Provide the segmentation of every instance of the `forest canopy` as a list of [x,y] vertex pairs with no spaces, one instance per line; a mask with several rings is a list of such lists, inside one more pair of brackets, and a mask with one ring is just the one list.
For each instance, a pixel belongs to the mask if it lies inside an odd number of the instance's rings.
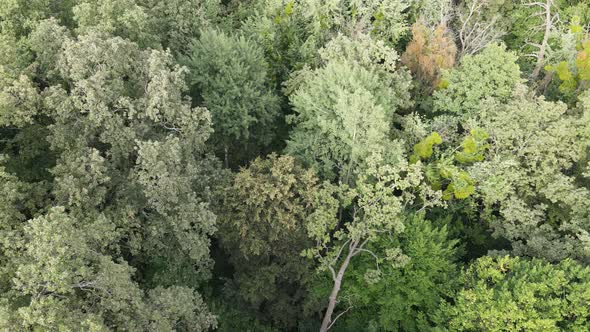
[[454,331],[590,331],[590,3],[585,0],[166,0],[0,0],[0,331]]

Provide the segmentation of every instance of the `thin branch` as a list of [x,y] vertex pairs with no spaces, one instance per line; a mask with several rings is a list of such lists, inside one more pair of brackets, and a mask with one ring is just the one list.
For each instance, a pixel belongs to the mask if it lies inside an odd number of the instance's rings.
[[334,268],[333,269],[332,265],[328,265],[328,267],[332,275],[332,278],[335,283],[336,281],[336,274]]
[[379,259],[377,255],[373,252],[370,250],[362,248],[358,248],[360,249],[356,249],[360,252],[366,252],[373,256],[376,262],[376,266],[378,271],[381,271],[379,265]]
[[345,310],[339,314],[333,319],[331,323],[328,327],[328,330],[334,325],[338,318],[339,318],[351,309],[354,307],[352,305]]

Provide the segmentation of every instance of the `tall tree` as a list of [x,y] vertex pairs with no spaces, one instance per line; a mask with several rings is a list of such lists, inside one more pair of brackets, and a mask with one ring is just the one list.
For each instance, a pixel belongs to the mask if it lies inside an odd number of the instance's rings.
[[256,153],[268,146],[273,140],[280,116],[280,106],[278,97],[269,81],[268,73],[269,67],[260,48],[250,40],[240,36],[233,37],[216,30],[207,30],[202,32],[200,39],[194,42],[186,62],[191,71],[190,80],[195,101],[208,108],[211,112],[214,131],[212,141],[216,146],[228,166],[231,157],[232,166],[242,163]]
[[301,167],[293,157],[272,154],[266,159],[258,158],[236,175],[234,182],[227,190],[223,211],[220,217],[220,228],[219,235],[225,248],[230,252],[231,262],[235,270],[232,283],[236,285],[238,296],[257,312],[262,319],[273,322],[277,328],[294,328],[303,318],[303,302],[307,295],[307,286],[312,270],[311,262],[301,256],[301,252],[312,245],[306,231],[306,220],[320,202],[315,199],[319,188],[319,182],[314,173]]
[[445,303],[439,311],[439,327],[454,331],[512,331],[517,330],[540,331],[573,331],[586,330],[590,327],[588,321],[590,314],[588,307],[588,286],[590,286],[590,269],[571,260],[566,260],[554,265],[538,259],[528,260],[516,257],[505,256],[496,258],[484,257],[477,260],[464,271],[459,280],[462,286],[452,303]]
[[390,164],[385,163],[379,154],[373,154],[367,159],[368,164],[365,169],[357,173],[356,187],[352,188],[344,184],[337,186],[326,184],[318,196],[322,204],[309,218],[308,231],[310,237],[316,242],[316,246],[306,251],[308,257],[317,259],[319,263],[319,271],[329,271],[332,278],[332,286],[320,331],[327,331],[347,309],[340,314],[334,316],[345,275],[353,259],[361,254],[373,256],[378,263],[382,259],[398,264],[404,264],[408,257],[397,247],[385,249],[385,257],[379,257],[367,247],[383,234],[404,232],[403,216],[405,209],[415,203],[424,206],[436,204],[440,195],[421,185],[423,176],[420,164],[409,164],[404,158],[402,153],[398,150],[398,161]]
[[143,47],[162,48],[169,48],[174,54],[188,52],[191,40],[198,36],[201,29],[209,27],[217,21],[221,5],[219,0],[173,0],[165,2],[151,0],[82,0],[77,3],[73,10],[74,17],[77,22],[77,33],[84,33],[90,30],[99,31],[129,39]]
[[[44,48],[43,44],[30,47],[42,64],[55,58],[55,68],[45,76],[48,80],[40,86],[31,80],[30,89],[40,107],[27,107],[22,123],[12,121],[15,125],[46,124],[51,151],[56,155],[56,165],[46,164],[52,175],[44,179],[47,192],[28,191],[37,200],[26,205],[16,203],[20,221],[11,222],[13,243],[2,249],[17,271],[4,298],[3,311],[9,329],[30,328],[78,330],[95,327],[99,330],[114,329],[145,330],[203,330],[215,325],[215,320],[193,288],[208,276],[210,265],[208,236],[215,230],[215,215],[208,209],[207,196],[209,183],[198,180],[205,174],[213,175],[219,166],[214,159],[204,154],[205,143],[211,131],[209,112],[202,108],[191,108],[190,102],[183,97],[185,68],[176,65],[168,52],[141,50],[136,43],[94,32],[72,38],[53,20],[38,25],[45,38],[31,38],[32,42],[53,42],[57,47]],[[158,268],[160,261],[168,262]]]
[[[386,331],[424,331],[432,327],[436,318],[436,313],[439,306],[446,298],[450,298],[458,285],[456,279],[458,270],[455,261],[457,257],[457,241],[449,239],[447,227],[438,228],[437,222],[431,222],[418,215],[409,215],[404,220],[405,230],[399,234],[383,234],[365,248],[376,254],[378,261],[371,254],[359,255],[351,265],[344,278],[345,287],[341,289],[340,299],[341,307],[347,306],[351,309],[334,324],[333,329],[351,331],[365,330]],[[385,253],[393,248],[400,248],[401,252],[407,256],[406,260],[387,261]],[[321,296],[325,299],[331,280],[326,277],[316,289],[314,296]]]
[[396,109],[409,105],[408,96],[408,85],[403,82],[384,79],[377,70],[367,69],[361,62],[353,60],[335,59],[329,61],[324,67],[305,72],[298,79],[299,85],[290,97],[295,113],[290,120],[295,126],[287,143],[286,152],[295,155],[317,171],[319,175],[328,179],[338,179],[347,185],[352,183],[354,171],[371,153],[380,151],[385,153],[388,149],[390,128],[394,120]]
[[496,234],[511,241],[513,254],[544,258],[552,261],[559,261],[568,257],[587,261],[590,253],[588,215],[585,202],[590,198],[584,171],[574,171],[580,167],[584,168],[588,143],[588,99],[583,99],[582,107],[576,112],[568,111],[566,104],[546,101],[542,98],[532,96],[522,86],[513,94],[512,101],[507,104],[492,103],[486,106],[484,112],[480,113],[480,124],[489,134],[491,143],[485,160],[475,165],[470,173],[477,179],[484,206],[482,217],[489,221]]
[[509,101],[516,84],[522,82],[519,67],[516,63],[517,58],[515,54],[509,51],[502,45],[491,44],[480,53],[473,56],[468,55],[462,58],[460,65],[443,76],[440,89],[434,92],[434,107],[435,111],[448,113],[466,117],[476,114],[482,109],[482,99],[491,98],[503,102]]

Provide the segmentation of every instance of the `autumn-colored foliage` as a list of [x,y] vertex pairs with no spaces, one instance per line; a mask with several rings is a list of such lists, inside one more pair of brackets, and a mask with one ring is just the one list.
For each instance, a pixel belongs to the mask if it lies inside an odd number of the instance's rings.
[[420,19],[412,27],[412,38],[401,58],[402,63],[406,65],[418,81],[424,84],[426,88],[432,90],[439,84],[442,70],[451,68],[454,64],[457,51],[456,45],[449,33],[445,23],[440,23],[434,30],[430,30]]

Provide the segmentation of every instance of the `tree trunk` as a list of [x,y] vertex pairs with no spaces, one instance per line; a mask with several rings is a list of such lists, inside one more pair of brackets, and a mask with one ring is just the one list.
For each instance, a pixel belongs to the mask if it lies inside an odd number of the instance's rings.
[[229,168],[228,157],[228,147],[226,143],[224,146],[224,165],[226,169]]
[[358,242],[353,242],[355,243],[351,243],[348,253],[341,265],[334,281],[333,288],[329,297],[329,303],[324,316],[320,330],[320,332],[327,332],[331,326],[332,320],[332,315],[336,306],[338,294],[340,290],[343,277],[358,244]]
[[540,84],[537,88],[537,93],[544,94],[545,94],[547,88],[553,77],[553,71],[549,71],[547,72],[546,72],[545,76]]
[[544,59],[550,33],[551,32],[552,24],[551,10],[552,0],[547,0],[545,10],[545,30],[542,43],[541,43],[537,57],[537,62],[535,67],[531,75],[530,80],[533,81],[537,79],[544,64]]

